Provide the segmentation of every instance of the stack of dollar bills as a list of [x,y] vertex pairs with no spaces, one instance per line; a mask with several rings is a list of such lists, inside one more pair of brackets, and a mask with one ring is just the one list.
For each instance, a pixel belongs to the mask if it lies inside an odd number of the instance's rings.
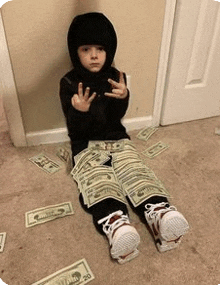
[[[130,200],[135,207],[139,205],[147,199],[155,195],[164,196],[169,196],[167,191],[159,179],[155,175],[153,171],[143,163],[135,147],[131,141],[127,139],[116,141],[91,141],[88,146],[88,148],[84,150],[75,157],[76,164],[71,173],[75,181],[77,182],[79,190],[82,194],[84,202],[88,207],[90,207],[107,198],[113,198],[126,204],[126,200],[125,196],[128,196]],[[112,158],[112,166],[103,165],[110,159],[110,155]]]
[[156,176],[154,172],[147,166],[143,162],[140,156],[131,141],[126,141],[124,149],[122,152],[115,153],[112,155],[113,159],[112,164],[113,164],[113,168],[120,184],[124,192],[135,207],[139,205],[147,199],[155,195],[162,196],[170,196],[160,180]]
[[83,199],[88,208],[103,200],[107,198],[113,198],[122,202],[126,203],[125,195],[117,180],[115,173],[112,167],[104,165],[110,158],[111,153],[118,151],[122,151],[124,147],[124,139],[119,141],[91,141],[88,146],[88,148],[84,150],[75,157],[74,158],[76,164],[71,173],[75,181],[77,182],[80,193],[82,193]]

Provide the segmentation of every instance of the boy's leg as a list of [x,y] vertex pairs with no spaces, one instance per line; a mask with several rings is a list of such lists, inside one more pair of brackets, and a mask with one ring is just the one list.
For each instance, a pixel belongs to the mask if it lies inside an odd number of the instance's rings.
[[122,211],[124,215],[128,215],[128,210],[127,205],[117,200],[112,198],[108,198],[100,202],[89,208],[84,204],[83,198],[81,192],[79,198],[82,207],[83,207],[84,210],[91,214],[93,218],[93,222],[95,226],[99,233],[104,235],[103,228],[101,224],[98,224],[98,221],[111,214],[119,210],[121,210]]
[[128,211],[127,206],[123,203],[115,199],[111,198],[106,199],[89,208],[83,203],[83,198],[80,193],[80,202],[83,208],[93,216],[93,221],[95,226],[100,233],[106,235],[109,241],[110,247],[110,251],[112,258],[117,260],[120,264],[122,264],[136,257],[139,253],[137,247],[140,241],[139,235],[134,227],[130,223],[128,215]]
[[112,164],[118,179],[123,188],[132,207],[142,220],[147,223],[152,233],[157,245],[159,251],[162,252],[175,248],[180,243],[180,239],[187,231],[189,227],[187,222],[183,215],[178,212],[175,207],[171,206],[170,205],[166,197],[169,196],[165,188],[150,168],[144,165],[134,145],[129,141],[125,141],[125,145],[124,150],[113,155],[113,162]]
[[[80,194],[79,199],[83,208],[92,215],[95,226],[99,232],[106,235],[109,241],[110,247],[110,251],[112,258],[117,259],[119,263],[124,263],[132,259],[138,255],[137,247],[140,241],[140,238],[135,228],[130,223],[128,215],[128,210],[126,204],[126,199],[118,184],[114,179],[114,173],[111,164],[111,158],[104,165],[101,163],[102,159],[106,160],[106,155],[103,155],[101,151],[94,154],[94,151],[90,149],[86,149],[76,157],[77,162],[71,173],[74,179],[80,187]],[[105,195],[109,193],[109,197],[104,195],[103,200],[97,202],[95,196],[99,197],[100,194]],[[88,197],[90,197],[90,201],[93,199],[92,205],[88,206],[87,201]],[[97,188],[97,180],[99,180],[99,188]],[[93,192],[92,184],[96,185]],[[115,194],[119,200],[113,198]],[[85,186],[89,187],[86,193]],[[107,176],[106,180],[102,178]]]

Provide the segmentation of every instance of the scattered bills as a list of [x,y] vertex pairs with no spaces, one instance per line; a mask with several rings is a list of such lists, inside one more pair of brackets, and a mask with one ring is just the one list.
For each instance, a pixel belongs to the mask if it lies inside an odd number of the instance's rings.
[[69,174],[71,172],[72,168],[72,163],[69,151],[66,149],[62,147],[60,147],[57,149],[57,153],[56,153],[59,158],[66,164],[66,172]]
[[161,141],[153,145],[144,151],[143,150],[143,154],[150,158],[153,158],[162,152],[166,150],[169,146]]
[[215,134],[220,135],[220,128],[215,128]]
[[65,202],[65,203],[54,205],[53,205],[46,207],[33,210],[26,213],[25,214],[25,224],[27,228],[30,227],[34,226],[59,218],[65,217],[65,216],[74,214],[73,208],[71,202]]
[[[75,181],[77,182],[79,190],[82,194],[84,202],[88,208],[103,200],[109,198],[113,198],[126,204],[126,196],[128,196],[135,207],[139,205],[147,199],[154,195],[165,196],[170,196],[163,185],[157,178],[152,170],[145,165],[132,142],[129,140],[120,140],[118,145],[120,145],[117,151],[107,151],[106,147],[100,148],[101,143],[96,142],[97,150],[92,142],[93,147],[84,150],[76,157],[76,164],[71,173]],[[112,158],[111,165],[113,166],[107,166],[102,163],[111,157]]]
[[57,150],[57,155],[63,162],[68,163],[70,159],[70,155],[68,151],[64,148],[63,147],[59,147]]
[[95,278],[86,260],[85,259],[81,259],[73,264],[56,272],[45,278],[37,282],[32,284],[33,285],[56,285],[66,284],[83,285],[89,282]]
[[41,169],[46,172],[50,174],[52,174],[60,170],[60,166],[55,162],[49,158],[45,155],[41,153],[29,159],[29,160]]
[[138,133],[136,137],[141,140],[147,141],[152,135],[154,133],[159,129],[152,127],[148,127],[146,128],[145,128]]
[[0,252],[3,252],[6,238],[6,232],[2,232],[4,233],[0,233]]

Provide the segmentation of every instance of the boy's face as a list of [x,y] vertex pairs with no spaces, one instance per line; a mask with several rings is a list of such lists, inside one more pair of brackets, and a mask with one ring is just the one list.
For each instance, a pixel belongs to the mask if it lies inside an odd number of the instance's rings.
[[82,45],[84,46],[80,46],[77,51],[80,61],[84,68],[85,68],[91,72],[98,72],[101,70],[105,63],[106,59],[106,51],[105,51],[103,46],[97,45]]

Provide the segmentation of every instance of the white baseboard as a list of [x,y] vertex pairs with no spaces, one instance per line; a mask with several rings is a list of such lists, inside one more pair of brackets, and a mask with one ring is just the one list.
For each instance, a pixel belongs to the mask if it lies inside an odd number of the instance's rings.
[[137,130],[141,129],[145,127],[150,127],[152,124],[152,116],[144,116],[146,117],[141,117],[126,119],[122,120],[123,125],[125,126],[127,131],[130,131]]
[[[63,142],[69,141],[68,132],[67,133],[67,128],[56,128],[58,129],[53,129],[42,131],[34,132],[30,132],[26,134],[27,145],[30,146],[34,146],[42,144],[60,143]],[[141,129],[145,127],[148,127],[152,126],[152,116],[148,116],[144,117],[139,117],[135,118],[125,119],[122,122],[128,132],[131,131]]]
[[26,139],[28,147],[29,146],[34,146],[42,144],[46,144],[57,143],[62,142],[69,141],[68,133],[66,128],[56,128],[58,129],[53,129],[42,131],[34,132],[30,132],[26,134]]

